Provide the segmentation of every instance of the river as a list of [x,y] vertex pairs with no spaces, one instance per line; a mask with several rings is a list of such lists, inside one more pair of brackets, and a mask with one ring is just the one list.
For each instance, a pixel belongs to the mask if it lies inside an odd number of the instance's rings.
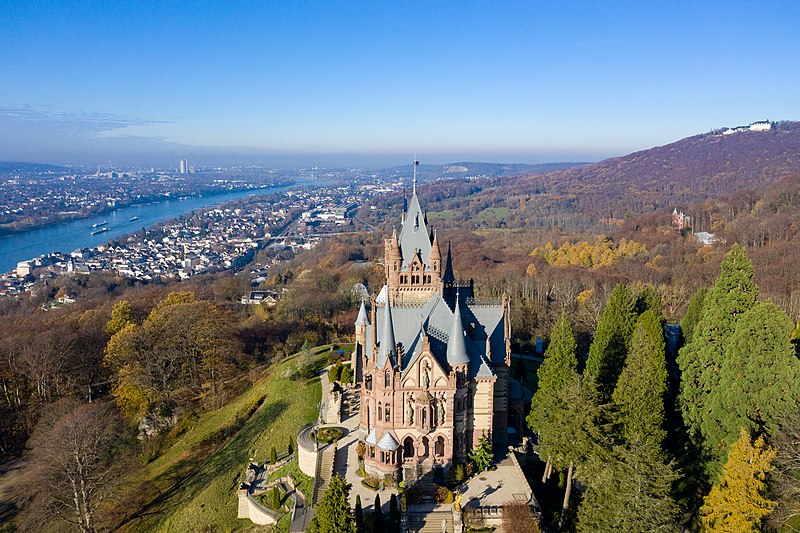
[[[16,268],[18,262],[54,252],[70,252],[79,248],[96,247],[115,238],[149,227],[156,223],[169,220],[194,210],[246,197],[253,194],[270,194],[309,184],[300,180],[293,185],[274,187],[256,190],[239,191],[181,199],[172,199],[120,208],[106,213],[78,220],[58,223],[0,237],[0,273],[8,272]],[[108,231],[94,235],[90,234],[100,228],[92,225],[107,222],[104,226]]]

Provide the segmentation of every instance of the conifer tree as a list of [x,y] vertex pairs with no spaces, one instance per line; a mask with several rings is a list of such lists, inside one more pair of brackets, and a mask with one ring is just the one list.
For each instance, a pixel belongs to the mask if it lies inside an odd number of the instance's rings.
[[703,419],[702,431],[710,443],[721,443],[719,450],[724,452],[736,439],[738,429],[742,427],[749,431],[764,432],[768,438],[773,439],[778,432],[779,421],[783,416],[796,412],[800,403],[800,364],[790,340],[792,325],[783,310],[771,303],[758,303],[738,319],[736,329],[728,342],[725,352],[725,359],[719,370],[719,383],[717,389],[710,391],[707,402],[707,412]]
[[363,514],[363,510],[360,495],[357,495],[355,505],[355,521],[356,529],[357,533],[365,533],[366,531]]
[[633,533],[666,532],[679,531],[678,524],[679,508],[670,495],[673,482],[679,477],[672,465],[664,462],[660,447],[634,436],[628,444],[614,448],[612,453],[601,453],[589,459],[581,478],[587,488],[578,510],[578,530],[590,532],[601,531],[621,531]]
[[354,514],[350,508],[348,500],[352,486],[336,473],[331,479],[329,486],[322,498],[317,506],[317,510],[311,522],[310,533],[356,533],[356,526]]
[[635,301],[631,295],[629,289],[623,284],[618,284],[614,289],[600,319],[587,359],[585,374],[594,380],[603,399],[609,398],[619,376],[627,354],[628,344],[634,328],[636,317]]
[[484,432],[479,440],[478,445],[470,452],[469,457],[473,461],[478,472],[482,472],[489,469],[492,465],[494,460],[494,455],[492,449],[492,445],[485,433]]
[[797,326],[793,332],[791,336],[791,342],[795,349],[797,356],[800,357],[800,322],[798,322]]
[[277,453],[276,449],[273,445],[270,450],[269,461],[270,459],[270,464],[274,464],[277,463]]
[[712,489],[700,510],[702,524],[707,531],[716,532],[760,532],[761,521],[774,508],[774,503],[766,497],[766,475],[774,469],[772,463],[776,454],[775,450],[766,446],[763,437],[758,437],[754,443],[745,429],[741,429],[739,438],[731,447],[720,481]]
[[[533,397],[531,410],[528,416],[528,425],[535,432],[541,427],[546,426],[548,417],[562,417],[561,409],[552,410],[545,407],[545,397],[553,395],[573,379],[577,374],[576,342],[567,314],[562,314],[551,331],[550,342],[544,356],[544,360],[538,370],[538,385],[537,390]],[[551,461],[548,455],[544,476],[545,480],[549,476],[551,467]]]
[[379,531],[383,528],[384,524],[384,520],[380,495],[377,493],[374,501],[373,516],[373,530]]
[[708,292],[708,288],[701,288],[693,294],[688,303],[686,311],[683,318],[680,323],[681,330],[684,341],[684,345],[690,343],[693,337],[693,333],[696,326],[700,321],[704,304],[705,298]]
[[663,428],[665,413],[665,396],[667,389],[667,376],[663,327],[660,319],[653,310],[648,309],[638,319],[625,364],[612,396],[614,403],[619,410],[625,439],[629,442],[637,436],[640,441],[652,443],[654,447],[660,448],[665,435]]
[[400,533],[401,529],[401,518],[396,495],[393,493],[390,499],[389,522],[389,533]]
[[715,285],[705,297],[700,321],[695,326],[690,343],[681,348],[678,358],[678,364],[681,371],[680,404],[683,417],[692,438],[696,443],[708,450],[717,448],[718,443],[709,443],[702,431],[708,411],[708,395],[718,389],[720,376],[719,369],[723,366],[726,357],[725,350],[729,340],[735,331],[738,318],[755,304],[758,288],[753,281],[753,267],[743,248],[734,245],[721,265],[721,271]]
[[635,308],[637,315],[640,315],[646,311],[649,310],[653,311],[657,317],[663,317],[662,300],[661,295],[652,287],[646,287],[640,291],[636,298]]
[[531,429],[539,432],[540,455],[551,457],[553,466],[558,469],[567,469],[566,487],[562,509],[562,522],[568,509],[575,467],[586,463],[587,459],[602,450],[596,444],[602,440],[599,431],[599,422],[602,413],[598,401],[598,395],[593,381],[576,374],[564,387],[542,398],[541,408],[549,412],[560,413],[560,416],[551,416],[543,419],[537,427]]

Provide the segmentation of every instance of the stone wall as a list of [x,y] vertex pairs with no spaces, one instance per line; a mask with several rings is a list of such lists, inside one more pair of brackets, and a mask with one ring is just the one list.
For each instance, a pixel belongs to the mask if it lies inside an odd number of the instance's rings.
[[313,427],[309,427],[300,431],[297,441],[298,445],[298,462],[300,470],[305,474],[311,477],[315,477],[318,458],[318,453],[315,439],[312,435]]

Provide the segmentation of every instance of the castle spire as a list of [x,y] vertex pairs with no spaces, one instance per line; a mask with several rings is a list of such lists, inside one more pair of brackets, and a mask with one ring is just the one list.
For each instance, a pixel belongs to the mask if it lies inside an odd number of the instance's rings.
[[459,298],[457,294],[454,311],[454,318],[447,345],[447,360],[450,365],[469,364],[469,356],[468,356],[460,309]]
[[448,241],[447,255],[443,278],[443,282],[451,282],[455,281],[455,277],[453,271],[452,263],[450,242]]
[[377,361],[377,366],[382,369],[388,357],[391,366],[397,355],[397,350],[389,299],[387,298],[384,309],[383,328]]

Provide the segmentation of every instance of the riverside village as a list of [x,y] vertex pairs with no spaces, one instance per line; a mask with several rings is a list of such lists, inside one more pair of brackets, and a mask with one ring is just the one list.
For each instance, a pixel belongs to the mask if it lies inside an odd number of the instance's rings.
[[[301,430],[293,447],[263,463],[251,462],[238,492],[238,516],[260,525],[273,524],[289,513],[291,520],[290,531],[305,531],[331,483],[340,476],[351,486],[348,503],[367,519],[376,513],[399,522],[401,531],[441,533],[471,530],[502,531],[503,515],[510,505],[525,506],[538,518],[539,507],[522,469],[527,459],[534,460],[534,448],[524,434],[524,405],[530,405],[532,392],[511,375],[509,298],[485,299],[473,295],[473,280],[455,278],[449,244],[430,225],[418,198],[416,172],[410,199],[405,205],[397,229],[385,241],[385,285],[370,296],[365,290],[355,324],[355,341],[348,361],[327,367],[321,374],[322,394],[317,422]],[[284,506],[267,505],[273,499],[286,502]],[[300,483],[300,476],[312,478],[313,482]]]

